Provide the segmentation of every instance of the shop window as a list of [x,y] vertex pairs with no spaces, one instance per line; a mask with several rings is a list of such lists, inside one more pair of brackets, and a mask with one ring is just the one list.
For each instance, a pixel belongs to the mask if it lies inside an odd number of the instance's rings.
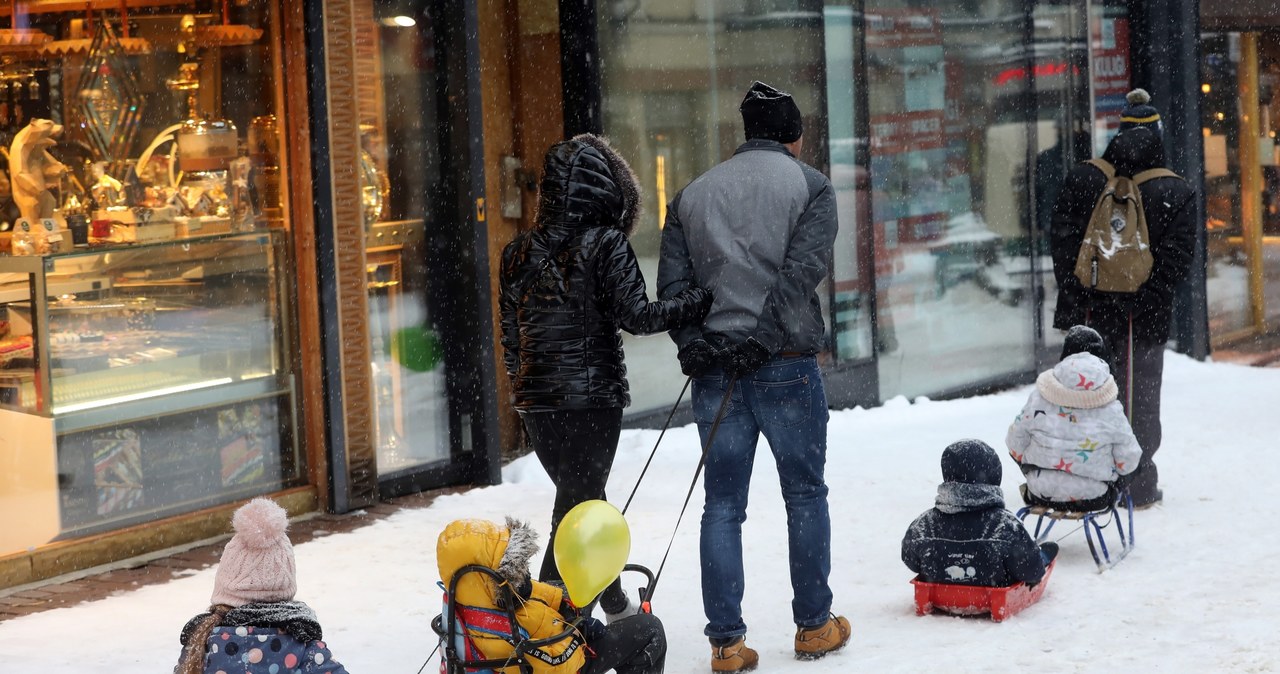
[[[1034,273],[1043,297],[1041,308],[1041,338],[1051,354],[1061,346],[1063,332],[1052,328],[1057,302],[1058,289],[1053,270],[1050,243],[1053,212],[1067,174],[1079,162],[1092,158],[1095,120],[1091,96],[1089,22],[1084,0],[1036,2],[1033,13],[1035,63],[1030,68],[1025,64],[1013,66],[997,75],[997,81],[1002,86],[1017,80],[1034,82],[1033,101],[1035,112],[1034,143],[1037,151],[1033,168],[1034,182]],[[1095,5],[1093,49],[1105,51],[1108,58],[1123,53],[1123,75],[1094,79],[1094,87],[1100,87],[1099,79],[1113,82],[1108,86],[1108,106],[1112,105],[1114,90],[1127,89],[1127,25],[1115,28],[1116,17],[1103,17],[1100,6]],[[1116,110],[1102,112],[1115,118],[1098,122],[1108,126],[1119,118]],[[1113,22],[1105,31],[1102,26],[1104,19]],[[1109,66],[1109,72],[1118,70],[1114,61]],[[1105,43],[1101,38],[1104,34],[1111,36]]]
[[1251,344],[1280,314],[1280,249],[1280,158],[1275,139],[1280,126],[1280,98],[1275,89],[1280,80],[1280,44],[1271,33],[1205,33],[1201,49],[1203,135],[1205,152],[1206,224],[1208,263],[1206,286],[1210,335],[1215,349],[1248,352]]
[[194,2],[181,5],[126,1],[81,3],[12,3],[19,16],[0,19],[15,28],[0,30],[0,143],[8,152],[0,192],[0,411],[0,459],[7,467],[0,488],[0,513],[23,512],[26,524],[0,532],[0,556],[62,538],[144,522],[301,484],[306,470],[295,437],[296,384],[292,362],[292,276],[283,130],[286,126],[278,2]]
[[1025,67],[1023,3],[1010,1],[922,3],[872,0],[865,6],[871,163],[871,182],[879,324],[878,357],[881,396],[929,394],[958,388],[1032,369],[1036,303],[1031,276],[1027,154],[1030,110],[1027,78],[1016,77],[1016,68]]
[[[662,219],[669,200],[695,177],[726,158],[745,140],[738,105],[754,80],[762,80],[793,95],[804,116],[805,140],[802,160],[826,172],[828,147],[822,2],[814,0],[773,0],[764,2],[665,0],[645,3],[615,3],[599,12],[599,25],[605,133],[634,168],[642,184],[644,214],[631,238],[652,296],[655,292]],[[645,374],[630,378],[633,411],[651,410],[672,403],[680,390],[670,382],[683,380],[672,341],[665,334],[639,338],[623,335],[629,372]]]

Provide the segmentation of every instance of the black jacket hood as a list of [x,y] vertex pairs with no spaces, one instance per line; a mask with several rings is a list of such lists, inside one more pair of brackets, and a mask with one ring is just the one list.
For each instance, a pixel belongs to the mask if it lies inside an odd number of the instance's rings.
[[638,219],[640,206],[639,182],[631,168],[618,152],[611,147],[606,139],[592,134],[582,134],[552,146],[545,158],[536,223],[541,228],[552,224],[570,227],[601,226],[616,228],[629,235]]
[[1139,127],[1124,131],[1113,138],[1102,157],[1115,167],[1117,174],[1131,177],[1148,169],[1165,167],[1165,156],[1163,144],[1159,135],[1147,128]]

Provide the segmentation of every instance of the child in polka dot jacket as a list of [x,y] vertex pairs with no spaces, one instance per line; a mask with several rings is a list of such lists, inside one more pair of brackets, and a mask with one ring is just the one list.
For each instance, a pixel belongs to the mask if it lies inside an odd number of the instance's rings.
[[234,535],[225,548],[216,575],[210,610],[190,620],[181,632],[182,656],[173,674],[347,674],[347,670],[333,658],[325,643],[315,614],[306,604],[294,600],[296,589],[294,554],[286,533],[287,519],[285,511],[270,500],[258,498],[240,508],[233,517]]

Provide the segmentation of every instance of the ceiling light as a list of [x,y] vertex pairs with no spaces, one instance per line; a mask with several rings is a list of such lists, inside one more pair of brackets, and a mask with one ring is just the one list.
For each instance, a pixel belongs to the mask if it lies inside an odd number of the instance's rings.
[[404,15],[400,15],[392,17],[385,17],[379,20],[383,26],[390,27],[412,27],[416,25],[416,20],[412,17]]

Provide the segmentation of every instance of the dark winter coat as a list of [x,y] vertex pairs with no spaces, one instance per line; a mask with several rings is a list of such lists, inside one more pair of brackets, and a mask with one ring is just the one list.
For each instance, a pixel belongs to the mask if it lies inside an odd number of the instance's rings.
[[1021,522],[1004,507],[1004,499],[1000,489],[1001,473],[999,458],[991,447],[977,440],[965,440],[950,445],[944,453],[942,466],[945,481],[939,486],[936,507],[924,513],[909,526],[902,543],[902,559],[909,568],[927,582],[1001,587],[1020,582],[1035,584],[1043,578],[1045,566],[1039,550]]
[[[230,672],[249,674],[347,674],[347,670],[333,658],[322,638],[322,632],[314,613],[303,602],[281,602],[247,605],[230,610],[205,641],[205,673]],[[210,614],[206,613],[195,617],[184,627],[180,639],[184,647],[199,623]]]
[[[1134,293],[1104,293],[1085,288],[1074,274],[1079,249],[1093,209],[1107,182],[1105,175],[1093,165],[1082,162],[1069,173],[1057,202],[1052,219],[1051,246],[1059,293],[1053,326],[1065,330],[1077,324],[1088,324],[1105,333],[1114,335],[1127,333],[1129,311],[1133,312],[1134,339],[1147,342],[1165,342],[1169,335],[1174,288],[1188,274],[1194,253],[1195,233],[1193,191],[1183,179],[1170,177],[1158,178],[1143,183],[1140,188],[1154,263],[1149,279]],[[1149,129],[1135,128],[1121,133],[1112,140],[1103,157],[1115,166],[1117,175],[1131,177],[1145,170],[1166,166],[1161,138]]]
[[546,156],[536,228],[518,236],[503,251],[499,304],[505,367],[512,383],[515,408],[524,411],[626,407],[630,401],[619,328],[641,336],[699,322],[711,304],[709,292],[693,287],[665,301],[649,302],[645,282],[627,236],[639,213],[638,181],[625,161],[600,138],[585,134],[555,145]]

